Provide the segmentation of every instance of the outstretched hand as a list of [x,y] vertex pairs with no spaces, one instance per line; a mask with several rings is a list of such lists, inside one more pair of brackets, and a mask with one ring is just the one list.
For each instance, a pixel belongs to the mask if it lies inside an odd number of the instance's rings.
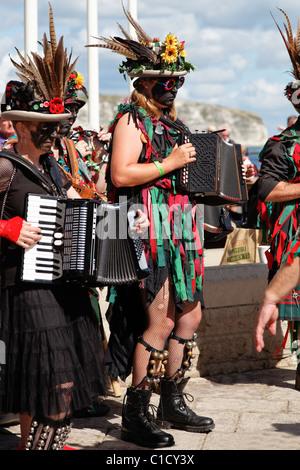
[[259,352],[261,352],[264,346],[264,340],[263,338],[265,327],[268,326],[269,333],[273,336],[276,334],[276,324],[279,316],[278,309],[277,305],[273,303],[263,300],[258,313],[254,334],[254,339],[256,350]]

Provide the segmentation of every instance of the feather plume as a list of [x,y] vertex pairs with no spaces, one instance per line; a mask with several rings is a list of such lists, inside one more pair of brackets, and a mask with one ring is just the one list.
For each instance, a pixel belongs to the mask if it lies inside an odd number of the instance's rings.
[[56,34],[51,4],[49,2],[49,20],[50,40],[48,41],[46,33],[44,34],[42,43],[44,58],[36,53],[32,53],[32,59],[28,55],[26,59],[16,48],[21,64],[17,64],[12,58],[11,61],[18,71],[18,76],[24,82],[30,82],[37,94],[37,98],[44,101],[48,101],[57,97],[64,100],[67,88],[68,81],[71,74],[74,71],[78,58],[71,62],[72,52],[68,58],[67,52],[64,48],[63,35],[57,43]]
[[135,31],[140,42],[151,42],[152,40],[152,38],[147,34],[145,32],[132,16],[129,11],[126,10],[122,1],[122,5],[124,13],[126,17],[135,30]]
[[117,23],[119,27],[126,39],[130,40],[131,38],[129,34],[125,29],[123,26],[118,23]]
[[122,2],[123,9],[126,17],[134,28],[137,35],[138,40],[132,39],[127,31],[119,23],[118,25],[126,38],[114,37],[109,39],[104,37],[98,38],[94,38],[104,42],[105,44],[86,45],[86,47],[98,47],[108,49],[116,53],[123,55],[127,58],[136,61],[147,62],[151,64],[156,64],[159,60],[158,54],[147,46],[146,43],[151,43],[152,39],[141,27],[133,18],[129,12],[125,10],[123,3]]
[[57,46],[56,37],[56,35],[54,23],[54,18],[52,8],[50,2],[49,3],[49,28],[50,38],[50,42],[52,49],[52,53],[55,54]]
[[124,39],[117,37],[113,38],[125,47],[128,47],[135,54],[137,58],[144,60],[148,60],[148,61],[152,62],[156,59],[156,54],[150,48],[146,47],[138,42],[137,41]]
[[124,44],[120,44],[115,38],[107,39],[109,38],[100,37],[102,38],[94,38],[97,39],[102,40],[106,44],[89,45],[85,47],[99,47],[109,49],[115,52],[125,56],[130,59],[135,60],[137,60],[137,56],[128,46]]
[[290,21],[287,15],[283,10],[279,8],[285,17],[287,24],[284,24],[284,28],[286,37],[271,13],[273,19],[280,33],[285,45],[291,61],[292,67],[292,73],[296,80],[300,79],[300,26],[298,21],[297,33],[295,37],[294,37]]

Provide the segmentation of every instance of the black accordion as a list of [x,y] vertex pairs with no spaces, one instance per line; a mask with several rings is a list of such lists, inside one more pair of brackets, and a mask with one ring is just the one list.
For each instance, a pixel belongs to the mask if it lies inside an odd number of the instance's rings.
[[247,201],[248,197],[247,186],[242,173],[242,167],[243,161],[242,157],[241,146],[237,144],[227,144],[218,134],[212,133],[198,133],[194,134],[187,132],[183,132],[179,134],[179,139],[178,146],[191,141],[196,151],[196,161],[191,163],[180,169],[176,173],[176,185],[178,189],[187,193],[196,198],[201,198],[200,203],[211,205],[216,205],[239,204]]
[[42,239],[36,244],[24,250],[21,269],[21,281],[44,283],[58,283],[64,281],[75,281],[92,287],[98,285],[127,284],[140,281],[148,277],[149,273],[141,238],[132,229],[134,223],[135,211],[131,209],[128,203],[112,204],[102,201],[97,201],[89,199],[67,199],[45,195],[28,194],[25,205],[25,219],[30,223],[41,228]]

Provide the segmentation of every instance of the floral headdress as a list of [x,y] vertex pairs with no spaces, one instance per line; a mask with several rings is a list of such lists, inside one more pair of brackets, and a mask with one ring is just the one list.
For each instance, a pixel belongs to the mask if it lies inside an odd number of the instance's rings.
[[300,24],[298,20],[297,34],[296,34],[295,38],[291,26],[290,21],[286,13],[281,9],[279,9],[285,17],[287,22],[284,26],[286,37],[278,25],[274,18],[273,18],[282,37],[290,58],[292,66],[292,70],[291,72],[295,79],[295,81],[288,83],[285,89],[285,95],[288,99],[296,108],[300,109],[300,43]]
[[184,41],[180,42],[174,34],[169,33],[163,42],[156,38],[152,39],[133,18],[128,11],[125,10],[123,5],[124,13],[128,20],[134,28],[137,35],[137,41],[131,38],[121,25],[118,25],[126,38],[114,37],[110,39],[102,37],[97,39],[103,40],[104,44],[89,45],[85,47],[97,47],[106,48],[111,50],[126,57],[126,61],[123,61],[119,68],[120,73],[127,73],[129,77],[173,76],[181,76],[186,74],[195,68],[192,64],[186,61],[187,55],[184,46]]
[[83,76],[78,72],[77,71],[73,71],[68,80],[66,94],[65,102],[65,106],[68,106],[70,104],[76,104],[80,108],[86,104],[86,101],[79,99],[78,94],[80,92],[82,92],[88,99],[88,93],[86,89],[83,84],[84,80]]
[[[65,113],[64,102],[66,95],[69,78],[74,69],[78,58],[71,62],[72,53],[68,58],[67,52],[64,48],[63,38],[62,36],[57,44],[52,8],[49,2],[49,20],[50,38],[49,42],[45,32],[42,45],[43,47],[44,57],[39,56],[36,52],[31,52],[32,58],[27,55],[27,59],[22,56],[20,52],[16,48],[20,61],[20,65],[12,59],[10,59],[18,71],[16,74],[22,82],[13,82],[14,93],[9,83],[5,92],[5,102],[1,106],[1,118],[9,120],[19,119],[30,120],[60,120],[64,113],[64,119],[68,117],[67,110]],[[21,91],[26,88],[29,92],[22,98]],[[15,98],[18,94],[19,98]]]

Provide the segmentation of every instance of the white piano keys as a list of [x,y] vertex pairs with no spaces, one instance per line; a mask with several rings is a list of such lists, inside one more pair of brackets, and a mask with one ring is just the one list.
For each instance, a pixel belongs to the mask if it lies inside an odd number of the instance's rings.
[[56,245],[55,247],[56,230],[63,230],[64,213],[65,209],[63,205],[57,199],[36,195],[29,195],[26,215],[25,219],[34,226],[38,226],[41,230],[42,237],[40,241],[34,245],[26,249],[24,253],[22,279],[25,281],[51,281],[57,279],[62,276],[62,265],[61,254],[55,253]]

